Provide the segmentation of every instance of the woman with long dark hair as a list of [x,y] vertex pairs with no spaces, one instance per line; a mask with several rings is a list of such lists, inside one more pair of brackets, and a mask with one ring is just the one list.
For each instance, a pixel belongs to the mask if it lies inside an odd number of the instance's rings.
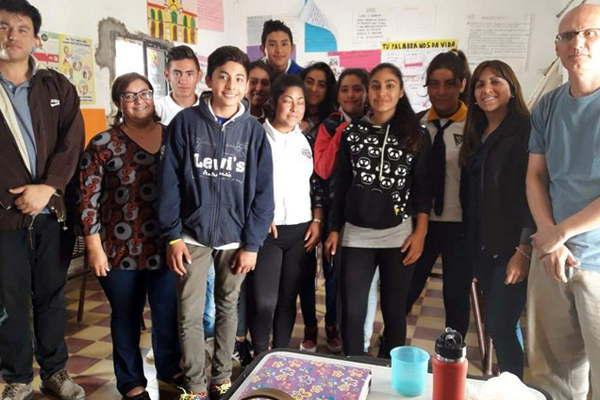
[[118,110],[112,128],[93,137],[80,161],[81,221],[86,249],[87,264],[98,278],[111,306],[111,334],[113,346],[113,361],[118,389],[125,399],[145,400],[150,398],[145,388],[147,384],[139,345],[141,317],[148,297],[152,319],[152,342],[158,379],[172,382],[180,373],[179,363],[181,359],[177,323],[176,277],[165,265],[154,202],[157,194],[156,176],[164,128],[159,122],[154,109],[152,85],[145,76],[135,73],[130,73],[117,77],[112,86],[111,97]]
[[[343,130],[351,121],[363,118],[366,108],[368,80],[368,74],[366,70],[358,68],[350,68],[344,70],[341,74],[336,88],[338,109],[329,115],[319,126],[314,147],[315,159],[315,172],[324,182],[324,187],[329,188],[329,179],[333,170]],[[322,264],[325,281],[325,303],[326,307],[325,326],[328,350],[334,353],[342,351],[342,346],[338,328],[337,313],[338,274],[334,269],[334,263],[329,261],[329,257],[325,257],[323,252]],[[316,326],[310,328],[308,334],[316,339]],[[328,214],[328,207],[326,203],[324,215]],[[328,226],[326,219],[323,225]]]
[[[323,62],[316,62],[302,71],[300,76],[304,83],[306,90],[306,111],[300,127],[313,147],[315,142],[318,127],[335,109],[336,81],[335,75],[329,66]],[[317,266],[316,250],[307,259],[305,267],[307,271],[306,278],[301,284],[300,295],[300,303],[305,326],[304,336],[299,349],[310,352],[315,352],[317,348],[317,341],[318,331],[316,313],[316,293],[315,281]]]
[[465,337],[469,324],[469,295],[472,273],[466,260],[466,250],[465,235],[459,194],[461,169],[459,163],[459,154],[463,139],[463,132],[468,108],[461,99],[466,97],[466,90],[470,73],[466,58],[461,51],[452,50],[435,56],[427,68],[426,87],[432,107],[421,114],[420,121],[427,129],[432,141],[431,164],[433,207],[430,214],[428,231],[423,254],[416,265],[409,294],[407,314],[421,294],[431,270],[437,259],[441,254],[443,270],[443,296],[446,318],[445,326],[458,330]]
[[520,244],[521,234],[531,231],[532,221],[525,194],[525,180],[527,167],[530,124],[529,113],[523,98],[520,85],[510,66],[499,60],[483,61],[474,71],[469,92],[469,104],[464,136],[464,142],[460,152],[460,160],[463,171],[461,194],[467,233],[469,257],[485,299],[485,326],[493,340],[500,370],[510,372],[522,378],[523,372],[523,350],[517,335],[518,322],[525,303],[526,285],[531,247],[527,244]]
[[375,268],[379,266],[381,281],[380,303],[384,321],[384,354],[388,355],[391,348],[406,344],[406,301],[415,263],[422,253],[431,203],[430,179],[428,175],[430,144],[429,135],[423,131],[405,94],[401,72],[394,64],[384,63],[374,68],[370,75],[368,97],[371,112],[359,121],[350,123],[345,129],[340,146],[337,168],[334,173],[334,187],[333,202],[330,214],[332,230],[325,243],[325,254],[334,255],[338,246],[342,246],[341,278],[342,316],[342,334],[344,353],[348,355],[364,354],[363,330],[369,290]]

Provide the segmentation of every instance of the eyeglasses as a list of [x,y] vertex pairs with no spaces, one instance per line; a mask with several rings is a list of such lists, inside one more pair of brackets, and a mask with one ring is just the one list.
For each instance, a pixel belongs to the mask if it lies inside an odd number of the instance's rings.
[[584,39],[589,41],[597,39],[600,35],[600,28],[587,28],[580,30],[568,31],[557,34],[555,38],[555,42],[560,43],[568,43],[581,33]]
[[125,92],[120,95],[120,97],[124,102],[129,103],[133,103],[139,98],[143,100],[149,100],[153,99],[153,91],[151,90],[144,90],[136,93],[132,92]]

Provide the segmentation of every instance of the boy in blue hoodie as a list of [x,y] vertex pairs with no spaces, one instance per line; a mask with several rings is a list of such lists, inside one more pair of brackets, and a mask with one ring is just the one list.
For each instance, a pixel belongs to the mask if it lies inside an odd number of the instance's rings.
[[185,389],[192,392],[193,400],[202,400],[208,398],[206,389],[204,335],[202,327],[207,271],[213,261],[215,266],[215,299],[216,307],[215,350],[210,384],[208,390],[211,399],[220,399],[231,386],[230,379],[237,322],[237,304],[240,287],[246,273],[254,269],[258,250],[266,236],[274,215],[271,150],[262,126],[250,115],[248,104],[243,101],[247,83],[248,56],[236,47],[224,46],[214,51],[208,58],[206,83],[213,91],[201,94],[199,105],[181,111],[169,125],[160,167],[158,212],[162,233],[167,242],[166,259],[169,266],[180,278],[178,285],[180,341],[182,346]]

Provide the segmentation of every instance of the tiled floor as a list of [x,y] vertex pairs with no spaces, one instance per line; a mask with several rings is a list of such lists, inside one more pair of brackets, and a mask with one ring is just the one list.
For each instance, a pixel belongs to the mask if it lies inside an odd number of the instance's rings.
[[[115,384],[112,361],[112,347],[110,337],[110,308],[99,285],[95,279],[90,277],[87,285],[84,316],[81,323],[76,323],[76,313],[79,296],[80,279],[71,280],[67,286],[67,302],[68,318],[66,339],[70,354],[67,369],[86,390],[88,400],[103,400],[120,399]],[[444,314],[442,298],[441,283],[440,279],[430,279],[423,296],[417,303],[408,319],[408,343],[433,353],[435,338],[440,334],[444,324]],[[475,375],[481,375],[479,356],[475,332],[473,324],[467,336],[468,356],[470,360],[469,373]],[[170,387],[160,391],[155,377],[155,371],[152,364],[146,362],[145,366],[149,384],[149,390],[153,399],[168,399],[177,397]],[[317,315],[321,324],[324,317],[324,295],[323,282],[319,279],[317,297]],[[377,354],[378,337],[383,327],[380,311],[378,313],[374,329],[371,352]],[[299,313],[293,336],[291,347],[298,347],[303,333],[304,327]],[[140,346],[145,355],[150,345],[150,334],[146,329],[142,334]],[[326,353],[324,328],[320,327],[318,351]],[[145,326],[150,326],[149,313],[145,312]],[[35,376],[34,389],[39,387],[39,376]],[[37,391],[35,399],[46,398]],[[0,383],[0,390],[4,387]]]

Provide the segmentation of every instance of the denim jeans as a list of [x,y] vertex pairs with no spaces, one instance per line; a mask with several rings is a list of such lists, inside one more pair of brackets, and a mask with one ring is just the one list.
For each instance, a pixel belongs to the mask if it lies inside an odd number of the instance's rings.
[[100,277],[99,281],[111,305],[111,334],[113,345],[113,363],[119,392],[124,395],[136,386],[146,386],[147,381],[144,375],[143,364],[139,343],[140,339],[141,320],[147,295],[150,307],[152,322],[152,342],[158,379],[169,379],[180,371],[179,364],[181,357],[177,327],[176,275],[166,268],[151,271],[145,270],[134,271],[122,270],[111,270],[107,277]]

